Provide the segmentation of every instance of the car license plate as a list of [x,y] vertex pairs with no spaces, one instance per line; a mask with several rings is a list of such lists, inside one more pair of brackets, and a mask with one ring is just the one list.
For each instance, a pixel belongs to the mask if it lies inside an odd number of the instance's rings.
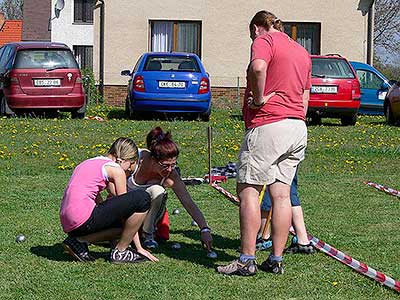
[[34,79],[34,86],[42,87],[51,86],[60,86],[61,82],[60,79]]
[[160,88],[185,88],[185,82],[181,81],[159,81],[158,85],[159,85]]
[[337,86],[312,86],[311,89],[311,93],[315,93],[330,94],[336,94],[337,92]]

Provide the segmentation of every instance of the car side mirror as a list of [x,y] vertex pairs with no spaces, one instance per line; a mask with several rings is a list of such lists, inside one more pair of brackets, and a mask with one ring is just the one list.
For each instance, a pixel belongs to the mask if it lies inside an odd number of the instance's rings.
[[381,91],[388,90],[392,84],[387,85],[389,84],[388,83],[384,81],[384,83],[383,81],[380,87],[380,89]]
[[121,76],[131,76],[131,74],[130,70],[125,70],[121,71]]

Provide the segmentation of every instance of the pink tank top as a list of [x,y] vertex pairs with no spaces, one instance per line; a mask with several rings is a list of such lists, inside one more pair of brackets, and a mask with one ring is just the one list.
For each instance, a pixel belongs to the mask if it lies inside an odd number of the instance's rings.
[[109,165],[117,167],[121,167],[116,163],[106,157],[97,157],[83,161],[76,167],[65,190],[60,209],[60,219],[64,232],[69,232],[79,227],[88,220],[96,204],[96,198],[99,193],[106,188],[109,181],[109,179],[105,170],[104,166]]

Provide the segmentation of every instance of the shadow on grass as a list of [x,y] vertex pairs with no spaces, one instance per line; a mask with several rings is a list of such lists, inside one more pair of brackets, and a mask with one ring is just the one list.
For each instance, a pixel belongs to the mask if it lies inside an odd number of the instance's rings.
[[[192,113],[173,113],[151,112],[138,112],[133,115],[132,120],[155,121],[167,121],[171,122],[176,121],[185,121],[198,120],[198,114]],[[125,119],[129,120],[125,113],[125,110],[117,107],[110,110],[107,114],[107,119],[116,119],[120,120]]]
[[126,117],[124,109],[120,108],[113,108],[108,112],[107,117],[109,119],[125,119],[128,117]]
[[[57,261],[73,261],[74,259],[69,254],[65,252],[63,247],[61,243],[57,243],[53,245],[43,245],[35,246],[30,248],[31,253],[32,253],[37,256],[47,258],[48,260]],[[102,258],[106,260],[110,259],[109,258],[109,250],[105,252],[96,252],[90,251],[90,254],[97,259]]]
[[[174,234],[181,234],[196,241],[196,244],[180,242],[181,248],[178,250],[172,249],[172,245],[176,242],[172,241],[161,243],[160,246],[154,253],[161,253],[171,258],[178,260],[183,260],[198,264],[210,268],[215,268],[216,266],[214,260],[207,257],[207,251],[203,248],[199,239],[199,234],[198,230],[178,230],[170,232]],[[240,241],[236,239],[231,239],[217,234],[213,234],[213,242],[214,250],[218,256],[218,260],[229,261],[237,258],[237,256],[233,256],[226,253],[223,249],[236,249],[240,246]]]

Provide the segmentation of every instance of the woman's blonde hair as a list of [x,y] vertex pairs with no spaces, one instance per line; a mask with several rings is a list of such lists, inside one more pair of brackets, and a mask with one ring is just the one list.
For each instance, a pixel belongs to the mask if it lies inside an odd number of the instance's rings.
[[251,32],[252,30],[254,25],[264,27],[267,31],[272,27],[282,32],[284,31],[284,28],[281,20],[274,15],[273,13],[263,10],[258,12],[257,12],[252,19],[249,25],[249,28]]
[[138,149],[134,141],[129,138],[121,137],[120,137],[113,143],[107,153],[107,154],[112,155],[117,159],[128,160],[132,160],[137,161],[138,159]]

